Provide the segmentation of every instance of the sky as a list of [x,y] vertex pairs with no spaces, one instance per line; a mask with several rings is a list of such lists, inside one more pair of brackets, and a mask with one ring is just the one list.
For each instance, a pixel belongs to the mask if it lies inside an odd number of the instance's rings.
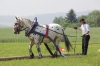
[[75,12],[79,12],[91,10],[100,10],[100,0],[0,0],[0,15],[9,15],[24,16],[33,15],[37,14],[41,14],[54,13],[65,12],[67,13],[70,9],[74,9]]

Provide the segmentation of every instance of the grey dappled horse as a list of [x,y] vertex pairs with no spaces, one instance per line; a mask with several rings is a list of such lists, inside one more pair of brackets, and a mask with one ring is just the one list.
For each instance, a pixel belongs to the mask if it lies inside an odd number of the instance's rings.
[[[48,30],[48,36],[53,40],[56,45],[57,46],[58,46],[58,50],[56,47],[56,49],[54,53],[55,57],[56,56],[58,51],[59,51],[59,44],[64,37],[65,41],[65,45],[68,50],[69,50],[71,45],[66,35],[65,34],[64,29],[58,24],[49,24],[48,27],[49,25]],[[49,43],[52,41],[48,38],[46,37],[45,36],[43,40],[43,36],[40,35],[36,33],[32,32],[31,32],[26,36],[28,37],[30,41],[29,48],[29,53],[31,58],[35,57],[34,56],[33,52],[32,51],[32,47],[35,43],[36,45],[39,56],[40,59],[42,56],[40,46],[42,40],[42,43]],[[19,31],[25,30],[26,32],[31,30],[32,29],[32,25],[35,25],[35,22],[31,21],[30,19],[22,18],[17,18],[17,16],[14,24],[14,32],[15,34],[19,34],[21,32]],[[41,34],[45,35],[46,33],[46,29],[47,29],[46,25],[39,24],[35,27],[34,31],[35,31]],[[61,53],[59,54],[64,57],[66,57]]]

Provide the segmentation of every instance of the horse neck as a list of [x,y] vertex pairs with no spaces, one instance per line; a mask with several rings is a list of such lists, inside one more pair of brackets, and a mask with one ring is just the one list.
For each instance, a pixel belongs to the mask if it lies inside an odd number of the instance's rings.
[[31,25],[32,21],[22,21],[23,27],[24,28],[31,28]]

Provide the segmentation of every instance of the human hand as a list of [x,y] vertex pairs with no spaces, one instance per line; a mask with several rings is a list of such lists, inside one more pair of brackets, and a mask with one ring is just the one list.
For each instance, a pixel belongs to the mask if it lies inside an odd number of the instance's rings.
[[74,29],[79,29],[76,27],[74,27]]

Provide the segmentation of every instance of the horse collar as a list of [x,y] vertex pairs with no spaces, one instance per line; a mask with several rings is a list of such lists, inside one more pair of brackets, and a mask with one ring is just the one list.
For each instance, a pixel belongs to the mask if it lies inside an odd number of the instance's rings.
[[25,36],[29,36],[31,34],[29,33],[34,33],[35,30],[38,25],[38,22],[34,22],[34,24],[33,22],[31,26],[33,27],[30,29],[26,29],[25,34]]

